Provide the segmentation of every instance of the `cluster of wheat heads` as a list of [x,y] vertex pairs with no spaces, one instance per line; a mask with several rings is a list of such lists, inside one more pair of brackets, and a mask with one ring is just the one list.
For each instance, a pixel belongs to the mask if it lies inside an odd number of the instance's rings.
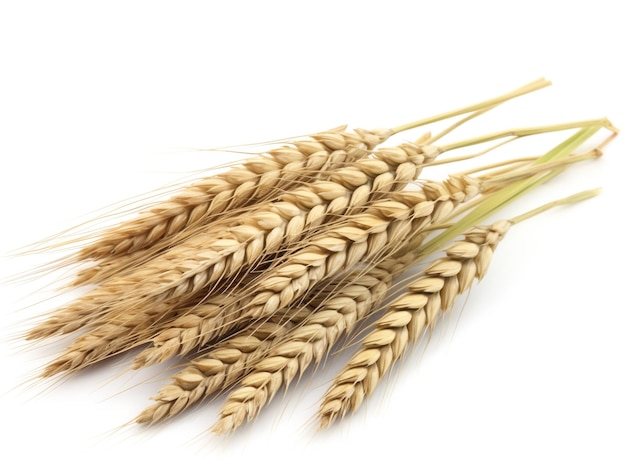
[[[320,365],[346,337],[366,333],[358,340],[362,347],[337,376],[324,396],[318,413],[321,428],[357,409],[396,362],[474,282],[484,276],[495,248],[511,225],[522,218],[488,224],[486,220],[505,205],[558,174],[574,162],[599,156],[605,141],[591,151],[578,148],[602,128],[617,132],[606,119],[498,131],[467,140],[441,144],[441,140],[464,123],[511,99],[545,87],[549,83],[542,79],[494,99],[397,127],[370,131],[340,127],[285,143],[218,174],[194,182],[169,199],[142,210],[137,215],[98,234],[66,239],[80,248],[60,264],[78,268],[66,288],[80,288],[83,295],[46,315],[24,335],[32,342],[72,335],[64,350],[39,373],[46,378],[69,375],[124,352],[139,350],[129,367],[137,369],[175,359],[181,369],[155,395],[154,402],[135,418],[136,423],[151,424],[169,418],[218,393],[229,392],[213,432],[228,433],[256,416],[277,393],[299,379],[306,369]],[[446,180],[432,180],[422,175],[429,167],[485,154],[497,147],[528,135],[572,129],[575,134],[540,156],[516,158],[450,175]],[[458,120],[434,136],[429,133],[393,146],[383,144],[393,135],[454,117]],[[443,255],[416,277],[402,276],[410,267],[445,247]],[[498,143],[471,155],[447,156],[453,150],[493,142]]]

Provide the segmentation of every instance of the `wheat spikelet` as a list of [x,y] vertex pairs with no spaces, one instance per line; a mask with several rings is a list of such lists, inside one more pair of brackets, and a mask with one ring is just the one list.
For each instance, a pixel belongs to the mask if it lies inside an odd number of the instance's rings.
[[441,311],[447,310],[459,294],[469,289],[474,279],[483,279],[495,249],[511,225],[510,221],[500,221],[488,227],[478,227],[466,233],[464,240],[451,245],[446,251],[446,256],[434,262],[424,271],[424,275],[409,285],[408,292],[392,302],[388,310],[376,324],[375,329],[362,340],[362,347],[348,362],[346,366],[336,377],[331,387],[324,396],[319,412],[320,427],[327,427],[334,421],[357,409],[366,397],[372,393],[381,379],[405,353],[409,344],[418,340],[426,329],[432,329]]

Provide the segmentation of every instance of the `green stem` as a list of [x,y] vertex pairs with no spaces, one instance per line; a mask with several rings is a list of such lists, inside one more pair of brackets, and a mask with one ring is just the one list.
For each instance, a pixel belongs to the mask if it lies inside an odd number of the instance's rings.
[[500,131],[495,133],[491,133],[450,144],[443,146],[439,146],[439,150],[443,153],[451,150],[483,143],[513,136],[520,138],[526,136],[532,136],[536,134],[549,133],[571,129],[580,128],[586,128],[592,126],[598,126],[602,128],[613,129],[613,126],[609,120],[605,118],[596,120],[576,121],[568,123],[560,123],[555,125],[543,126],[535,126],[528,128],[515,128],[504,131]]
[[491,172],[489,174],[493,176],[503,174],[511,171],[510,168],[515,169],[526,166],[528,163],[533,162],[540,156],[534,156],[530,157],[522,157],[500,162],[496,165],[490,164],[480,166],[465,170],[458,174],[471,175],[491,170],[495,168],[499,170]]
[[[439,249],[444,244],[481,222],[498,211],[507,204],[554,177],[563,171],[563,167],[546,173],[528,178],[520,182],[512,183],[488,197],[472,211],[452,226],[421,246],[418,250],[420,259]],[[566,157],[600,130],[602,126],[597,124],[596,126],[590,126],[582,129],[537,160],[535,165],[539,165]]]
[[551,85],[550,82],[543,78],[532,82],[520,88],[508,93],[479,103],[433,116],[431,117],[398,126],[390,129],[391,136],[401,132],[412,129],[460,115],[474,112],[493,107],[506,101],[532,92]]
[[602,156],[602,151],[597,148],[585,153],[571,155],[565,159],[560,159],[556,161],[537,165],[531,165],[516,169],[503,173],[498,171],[482,176],[488,185],[505,183],[512,180],[518,180],[523,177],[529,177],[529,174],[535,174],[546,171],[553,170],[558,167],[564,166],[568,166],[575,163],[590,159],[596,159]]
[[440,152],[443,153],[451,150],[470,146],[508,137],[522,137],[546,133],[566,130],[578,128],[595,127],[604,127],[611,130],[614,129],[612,125],[608,119],[602,118],[603,119],[590,120],[558,124],[554,125],[535,127],[519,128],[488,134],[481,136],[460,141],[439,147]]
[[448,127],[426,141],[424,144],[431,144],[439,140],[452,132],[464,124],[489,111],[493,109],[500,104],[497,104],[490,107],[485,108],[475,112],[457,121]]
[[517,216],[508,220],[512,224],[516,224],[526,220],[539,214],[558,206],[572,204],[597,196],[601,191],[600,187],[595,189],[589,190],[577,193],[568,197],[556,200]]
[[471,154],[463,155],[445,159],[437,160],[428,163],[423,166],[428,167],[442,165],[459,162],[476,158],[484,155],[517,139],[517,137],[513,137],[513,138],[503,141],[481,151]]

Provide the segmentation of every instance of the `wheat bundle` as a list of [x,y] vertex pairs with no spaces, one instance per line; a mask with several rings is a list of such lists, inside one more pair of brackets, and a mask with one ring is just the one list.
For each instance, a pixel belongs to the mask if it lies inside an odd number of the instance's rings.
[[[437,319],[474,280],[483,277],[496,246],[511,225],[530,215],[484,225],[490,216],[515,199],[546,182],[577,161],[598,157],[608,139],[589,152],[577,150],[602,128],[617,132],[606,119],[501,131],[446,144],[440,141],[466,122],[511,99],[544,87],[550,83],[541,79],[500,97],[405,125],[373,131],[340,127],[283,144],[218,175],[206,177],[182,189],[178,194],[103,232],[55,241],[53,245],[79,244],[79,250],[60,265],[79,265],[70,287],[92,285],[82,296],[52,312],[25,334],[28,340],[44,340],[76,332],[80,335],[40,373],[44,377],[71,374],[131,349],[142,347],[130,367],[137,369],[174,359],[185,363],[135,421],[150,424],[171,418],[216,393],[230,392],[212,431],[225,434],[257,416],[263,407],[311,366],[319,366],[347,336],[360,337],[357,326],[367,324],[373,329],[361,338],[362,347],[337,376],[322,401],[318,417],[323,428],[359,407],[408,348],[435,325]],[[441,181],[422,177],[430,166],[477,157],[520,137],[571,129],[577,132],[549,151],[533,158],[515,158],[453,174]],[[434,136],[428,133],[416,140],[380,148],[385,141],[398,133],[462,115],[466,115]],[[417,278],[403,277],[405,271],[451,242],[443,257],[429,265]],[[446,157],[450,151],[493,141],[500,143],[471,155]],[[594,195],[586,193],[558,203],[567,203]],[[400,290],[406,291],[385,305],[385,299]],[[387,310],[376,320],[380,308]]]

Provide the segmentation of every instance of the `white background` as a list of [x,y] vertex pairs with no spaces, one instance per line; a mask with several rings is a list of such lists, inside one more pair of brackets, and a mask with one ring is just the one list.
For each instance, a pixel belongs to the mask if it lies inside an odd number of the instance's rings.
[[[626,28],[616,2],[543,2],[273,2],[1,2],[0,10],[0,200],[1,210],[0,253],[5,253],[95,216],[95,210],[181,178],[188,172],[231,161],[238,155],[188,151],[270,140],[320,131],[345,123],[358,127],[389,127],[490,97],[546,75],[555,86],[504,106],[467,128],[470,135],[507,128],[609,116],[617,126],[626,126],[623,58]],[[399,467],[441,470],[626,470],[626,418],[624,272],[623,236],[625,153],[624,137],[616,139],[601,160],[582,164],[504,212],[505,217],[577,191],[602,185],[604,192],[599,198],[543,215],[513,229],[497,251],[488,277],[441,324],[429,346],[413,353],[357,415],[321,434],[315,432],[313,419],[319,398],[341,363],[334,359],[273,403],[254,424],[224,441],[213,439],[207,431],[217,416],[219,402],[205,405],[160,429],[118,428],[140,411],[162,383],[159,370],[152,371],[153,379],[121,374],[127,363],[111,363],[56,385],[24,384],[56,350],[33,349],[12,339],[28,319],[50,305],[26,306],[47,294],[33,290],[64,275],[59,272],[33,283],[4,283],[0,288],[0,422],[0,469],[109,470],[235,469],[318,470],[346,466],[368,470]],[[31,268],[43,258],[2,258],[0,277],[6,278]],[[566,135],[539,143],[542,151]]]

